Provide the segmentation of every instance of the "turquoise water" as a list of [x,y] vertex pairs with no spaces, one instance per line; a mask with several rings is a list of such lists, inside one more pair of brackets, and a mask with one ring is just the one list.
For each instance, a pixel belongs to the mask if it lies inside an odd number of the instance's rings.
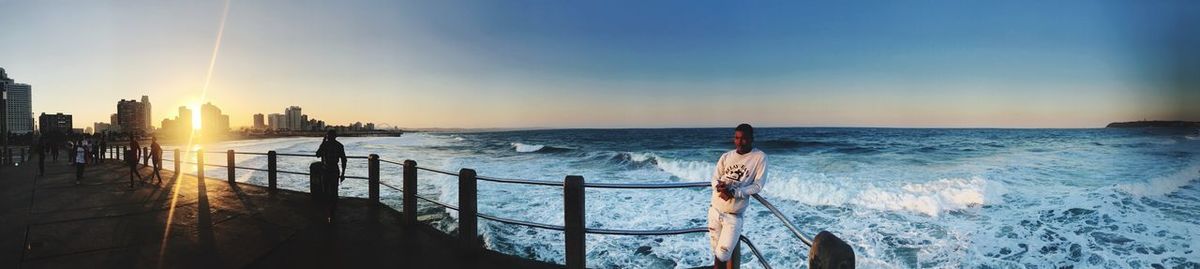
[[[1200,140],[1193,131],[1088,129],[1061,130],[816,128],[760,128],[755,145],[769,155],[769,175],[764,194],[807,234],[829,229],[855,247],[862,268],[1045,268],[1049,267],[1200,268],[1200,172]],[[582,175],[590,182],[671,182],[708,180],[721,153],[732,148],[732,129],[635,129],[631,130],[550,130],[479,133],[415,133],[396,138],[341,138],[350,155],[378,154],[388,160],[414,159],[422,166],[451,171],[469,167],[486,176],[560,181],[566,175]],[[703,227],[709,192],[705,189],[640,190],[593,190],[587,190],[588,227],[643,230]],[[588,235],[588,266],[674,268],[711,265],[708,244],[703,234],[645,237]],[[480,182],[479,208],[482,213],[541,223],[562,225],[562,188]],[[481,220],[480,229],[490,249],[541,260],[563,263],[562,233]],[[769,263],[777,268],[802,268],[808,250],[760,205],[752,203],[744,233],[763,251]],[[231,142],[206,146],[211,150],[313,152],[320,138],[285,138]],[[452,204],[458,203],[456,180],[422,171],[419,193]],[[453,230],[455,212],[422,204],[426,212],[444,212],[445,218],[429,221],[442,229]],[[280,157],[280,169],[302,171],[315,159]],[[348,180],[341,193],[345,196],[366,196],[366,182]],[[306,191],[308,179],[281,174],[281,187]],[[382,165],[383,181],[400,187],[400,166]],[[237,180],[265,185],[264,173],[239,172]],[[265,157],[242,156],[239,166],[265,167]],[[365,160],[352,160],[348,175],[366,174]],[[399,208],[399,193],[384,188],[386,202]],[[748,257],[746,267],[755,268],[757,262]]]

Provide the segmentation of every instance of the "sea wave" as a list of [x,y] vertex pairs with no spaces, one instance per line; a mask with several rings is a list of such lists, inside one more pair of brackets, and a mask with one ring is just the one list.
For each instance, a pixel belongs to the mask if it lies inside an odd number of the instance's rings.
[[998,204],[1003,202],[1002,196],[1008,192],[1007,188],[1001,183],[977,177],[967,179],[957,178],[941,179],[923,183],[910,183],[897,187],[885,187],[881,186],[843,183],[852,180],[808,180],[792,177],[772,182],[768,180],[767,192],[772,196],[812,205],[841,206],[852,206],[876,210],[912,212],[937,217],[945,212],[961,210],[992,204]]
[[1172,174],[1161,177],[1155,178],[1141,182],[1120,184],[1116,185],[1117,189],[1125,193],[1139,197],[1161,196],[1173,193],[1188,185],[1193,181],[1200,180],[1200,161],[1197,161],[1186,167]]
[[667,173],[683,181],[704,181],[711,177],[715,167],[715,163],[686,160],[681,160],[663,157],[653,153],[637,152],[620,152],[612,155],[609,159],[615,163],[628,166],[629,168],[638,169],[653,168]]
[[515,142],[510,144],[516,152],[524,153],[541,152],[545,153],[552,152],[561,152],[573,150],[571,148],[547,146],[538,144],[529,144],[517,143]]

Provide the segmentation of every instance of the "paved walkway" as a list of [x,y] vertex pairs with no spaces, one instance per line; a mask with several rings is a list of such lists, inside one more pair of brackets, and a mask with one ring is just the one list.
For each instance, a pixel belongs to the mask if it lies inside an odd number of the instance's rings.
[[[327,268],[555,268],[559,266],[525,260],[484,250],[476,259],[464,258],[453,244],[453,238],[424,226],[405,230],[402,226],[400,212],[364,199],[344,198],[340,203],[339,218],[334,225],[326,224],[323,212],[305,193],[286,191],[269,192],[262,187],[184,176],[177,180],[171,171],[163,170],[164,185],[138,184],[129,189],[127,170],[111,159],[108,163],[87,167],[82,185],[75,185],[74,168],[63,161],[47,161],[45,176],[37,176],[37,163],[0,168],[0,268]],[[142,169],[141,175],[150,175],[150,169]]]

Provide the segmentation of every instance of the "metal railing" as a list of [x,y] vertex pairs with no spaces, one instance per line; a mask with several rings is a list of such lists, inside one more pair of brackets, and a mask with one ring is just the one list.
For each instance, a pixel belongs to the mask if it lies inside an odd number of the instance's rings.
[[[584,234],[647,236],[673,235],[708,232],[706,227],[657,230],[629,230],[586,228],[584,224],[584,188],[641,189],[704,188],[711,187],[709,182],[636,183],[585,183],[582,176],[569,176],[563,181],[555,181],[488,177],[476,175],[474,170],[464,169],[457,173],[417,166],[415,161],[407,160],[403,163],[384,160],[387,164],[404,165],[405,170],[404,177],[405,185],[416,184],[416,170],[426,171],[449,176],[458,176],[460,181],[459,198],[461,203],[474,203],[477,194],[474,182],[479,180],[499,183],[564,187],[565,221],[563,226],[516,220],[487,215],[474,211],[468,211],[417,195],[415,190],[405,192],[403,204],[407,206],[417,199],[424,200],[437,205],[458,211],[460,218],[460,235],[464,241],[475,240],[474,222],[463,231],[462,216],[473,216],[508,224],[562,231],[566,232],[566,262],[568,268],[584,268],[585,243]],[[794,236],[807,246],[811,247],[811,241],[800,232],[775,206],[756,193],[753,198],[764,206],[785,225]],[[772,268],[749,238],[742,236],[739,240],[748,246],[758,262],[765,268]],[[416,214],[405,214],[406,223],[415,223]]]
[[[381,185],[402,193],[402,215],[404,225],[417,225],[417,199],[458,212],[458,242],[465,252],[472,253],[478,249],[478,218],[502,223],[565,232],[566,268],[586,268],[585,234],[643,236],[664,236],[707,232],[707,227],[702,227],[656,230],[632,230],[589,228],[585,226],[585,197],[584,192],[585,188],[637,189],[710,188],[709,182],[624,183],[585,183],[583,176],[568,176],[562,181],[519,179],[480,176],[472,169],[462,169],[457,173],[418,166],[416,161],[406,160],[402,163],[379,158],[375,153],[368,156],[347,156],[348,159],[366,159],[368,163],[368,177],[344,176],[350,178],[368,180],[368,199],[378,204],[380,200],[379,189]],[[564,226],[511,219],[477,212],[477,181],[513,184],[562,187],[564,196]],[[204,167],[218,167],[227,169],[229,183],[235,183],[235,169],[268,172],[268,191],[278,190],[277,173],[314,176],[318,171],[302,172],[279,170],[277,164],[278,156],[315,158],[316,154],[279,153],[272,151],[265,153],[237,152],[233,150],[208,152],[202,150],[188,151],[196,154],[196,162],[181,161],[181,151],[174,148],[173,159],[164,159],[174,163],[175,171],[181,171],[181,163],[197,165],[197,178],[204,179]],[[458,177],[458,206],[421,196],[417,193],[418,170],[449,176]],[[805,236],[772,204],[758,194],[753,194],[753,198],[767,208],[802,244],[812,247],[812,241]],[[397,187],[380,181],[380,163],[403,166],[403,186]],[[235,165],[236,155],[267,156],[267,169],[240,167]],[[759,264],[765,268],[771,268],[759,250],[748,237],[740,236],[739,241],[749,247]],[[204,164],[205,154],[226,154],[226,165]],[[735,250],[733,258],[736,265],[740,260],[740,250]],[[127,148],[114,145],[114,157],[118,149],[124,152]],[[315,191],[315,186],[310,186],[310,190]]]

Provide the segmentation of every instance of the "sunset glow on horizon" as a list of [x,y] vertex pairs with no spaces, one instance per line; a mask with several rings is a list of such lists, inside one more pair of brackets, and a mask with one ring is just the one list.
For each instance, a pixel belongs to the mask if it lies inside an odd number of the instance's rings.
[[1194,24],[1198,3],[1174,2],[1128,8],[1129,3],[1117,1],[1055,3],[1025,2],[881,5],[819,3],[686,5],[681,3],[546,3],[530,6],[513,3],[467,2],[300,2],[270,0],[249,2],[204,1],[187,3],[80,1],[69,6],[36,0],[5,3],[13,15],[0,17],[0,25],[19,25],[8,36],[20,36],[21,42],[0,42],[0,64],[16,81],[33,85],[35,112],[72,113],[77,128],[108,120],[116,100],[148,95],[153,103],[152,124],[177,116],[177,107],[199,108],[195,100],[220,107],[234,128],[251,125],[252,114],[281,113],[288,106],[300,106],[306,114],[337,126],[360,122],[408,128],[531,128],[713,127],[748,121],[763,126],[994,127],[1102,127],[1109,122],[1154,119],[1200,121],[1200,106],[1188,105],[1200,99],[1195,78],[1172,75],[1195,66],[1197,37],[1182,36],[1179,28]]

